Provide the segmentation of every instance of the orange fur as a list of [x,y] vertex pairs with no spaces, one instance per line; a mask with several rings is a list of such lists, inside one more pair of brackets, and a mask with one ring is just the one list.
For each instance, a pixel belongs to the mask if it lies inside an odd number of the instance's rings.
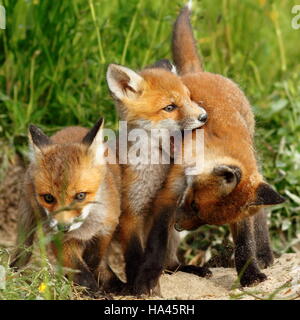
[[[190,97],[190,93],[177,76],[168,71],[156,69],[146,69],[140,73],[143,77],[145,81],[145,86],[142,95],[134,101],[125,99],[124,104],[131,104],[128,108],[129,112],[128,111],[127,121],[131,122],[140,119],[144,119],[152,121],[155,123],[167,119],[171,119],[176,121],[179,123],[189,117],[195,117],[199,116],[199,109],[196,105],[191,103]],[[164,112],[163,108],[170,104],[174,104],[178,106],[177,110],[171,113]]]
[[[122,115],[122,120],[126,120],[130,126],[138,127],[135,121],[142,120],[146,120],[151,122],[151,127],[154,129],[159,122],[167,119],[174,120],[174,122],[178,127],[178,129],[183,129],[184,123],[188,118],[196,119],[203,113],[197,105],[191,101],[189,91],[178,76],[166,70],[157,68],[151,68],[143,70],[139,73],[143,80],[143,82],[139,91],[134,93],[131,90],[121,101],[117,101],[118,107]],[[175,111],[168,113],[163,108],[174,103],[178,107]]]
[[60,144],[73,143],[77,142],[81,142],[82,138],[87,134],[88,130],[89,129],[78,126],[71,126],[60,130],[53,135],[51,136],[51,140],[55,143]]
[[250,213],[248,210],[241,210],[249,203],[255,201],[256,195],[256,190],[263,181],[263,177],[259,173],[252,139],[254,122],[249,103],[239,88],[231,81],[221,76],[205,72],[184,75],[182,79],[189,88],[191,92],[193,100],[202,104],[209,114],[209,120],[204,130],[205,147],[204,152],[205,162],[211,162],[215,165],[233,165],[237,166],[241,169],[242,173],[241,181],[233,191],[227,197],[223,197],[218,192],[219,184],[217,178],[209,173],[203,175],[201,174],[193,179],[193,189],[186,198],[186,210],[194,199],[201,211],[201,216],[200,220],[204,223],[218,224],[231,223],[240,220]]
[[[190,91],[192,100],[203,107],[209,115],[209,120],[204,129],[204,172],[196,176],[192,176],[186,191],[184,202],[177,216],[178,222],[182,228],[195,228],[203,223],[220,224],[236,222],[257,211],[253,209],[252,205],[257,202],[258,190],[264,183],[263,178],[259,171],[254,148],[253,139],[255,123],[250,104],[244,94],[235,83],[223,76],[202,71],[201,62],[198,56],[189,20],[189,9],[185,6],[175,23],[173,37],[173,53],[175,62],[181,73],[181,79]],[[237,168],[241,174],[240,180],[230,192],[224,193],[220,186],[221,178],[213,172],[215,167],[224,165]],[[198,208],[198,214],[192,213],[191,205]],[[279,196],[274,203],[278,203],[283,200]],[[175,168],[174,175],[178,174]],[[183,146],[187,149],[191,146]]]
[[[77,210],[64,211],[56,215],[57,219],[61,218],[67,220],[67,217],[72,217],[80,215],[82,207],[94,200],[97,191],[105,176],[105,165],[97,167],[92,165],[93,160],[87,151],[87,149],[84,145],[72,144],[64,145],[56,144],[43,148],[43,154],[38,158],[33,170],[33,178],[36,192],[38,196],[38,201],[40,205],[48,209],[50,213],[61,210],[63,207],[73,206],[74,198],[77,193],[82,192],[87,192],[85,200],[75,205]],[[43,194],[51,194],[58,200],[53,204],[47,204],[43,199]]]
[[175,23],[173,31],[172,51],[173,53],[175,63],[176,61],[176,66],[179,70],[180,74],[185,74],[191,72],[198,72],[203,70],[200,58],[199,58],[194,38],[190,36],[192,32],[192,28],[189,20],[190,10],[186,7],[182,9],[182,10]]

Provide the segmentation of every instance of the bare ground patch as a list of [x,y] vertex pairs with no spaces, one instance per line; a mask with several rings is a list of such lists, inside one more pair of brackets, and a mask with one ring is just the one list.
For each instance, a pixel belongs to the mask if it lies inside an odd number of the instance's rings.
[[24,174],[24,168],[20,162],[21,161],[16,160],[16,163],[11,164],[8,168],[5,175],[4,179],[0,183],[0,246],[8,247],[13,245],[15,241],[16,233],[17,211],[19,200],[20,189]]
[[[245,300],[266,299],[270,298],[271,294],[275,292],[274,299],[300,299],[300,254],[283,254],[280,258],[276,259],[274,265],[264,270],[269,279],[253,287],[243,288],[237,287],[237,275],[234,268],[211,268],[213,275],[210,279],[201,278],[195,275],[180,272],[169,275],[165,274],[160,278],[161,296],[141,297],[144,299],[156,299],[197,300],[218,300],[241,299]],[[115,297],[115,299],[135,299],[131,296],[122,296],[120,297]]]

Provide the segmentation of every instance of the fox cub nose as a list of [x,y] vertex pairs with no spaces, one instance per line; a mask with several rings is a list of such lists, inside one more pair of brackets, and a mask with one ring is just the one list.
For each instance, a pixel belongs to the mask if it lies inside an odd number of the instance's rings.
[[71,226],[70,224],[60,223],[58,223],[57,226],[58,231],[64,232],[68,232]]
[[201,114],[198,119],[200,122],[205,123],[206,123],[206,122],[208,118],[208,117],[207,113],[203,113],[205,114]]

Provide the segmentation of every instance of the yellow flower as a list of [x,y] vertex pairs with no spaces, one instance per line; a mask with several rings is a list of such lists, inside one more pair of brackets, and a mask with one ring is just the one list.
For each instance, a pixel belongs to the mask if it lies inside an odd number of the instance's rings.
[[39,287],[38,289],[40,293],[42,293],[46,290],[46,286],[47,287],[45,283],[42,282]]
[[275,9],[277,8],[272,8],[272,11],[269,12],[269,16],[272,21],[275,22],[278,20],[279,14],[277,10]]
[[265,6],[266,2],[266,0],[259,0],[259,3],[261,7]]

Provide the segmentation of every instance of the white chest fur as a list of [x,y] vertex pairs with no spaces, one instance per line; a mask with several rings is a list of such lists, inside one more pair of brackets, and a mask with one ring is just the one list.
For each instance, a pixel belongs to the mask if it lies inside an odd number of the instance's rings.
[[154,164],[152,165],[140,165],[135,167],[131,167],[135,174],[136,178],[130,186],[128,194],[128,198],[129,202],[131,208],[135,214],[143,214],[148,211],[151,204],[157,192],[161,187],[167,176],[170,166],[171,165],[165,164]]

